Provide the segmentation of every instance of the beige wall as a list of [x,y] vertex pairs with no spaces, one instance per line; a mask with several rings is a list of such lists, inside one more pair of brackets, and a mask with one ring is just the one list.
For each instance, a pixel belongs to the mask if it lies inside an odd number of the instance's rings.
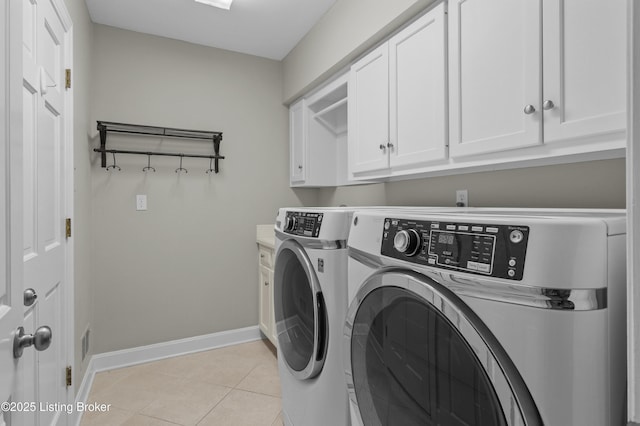
[[74,292],[75,364],[74,373],[76,390],[80,384],[92,352],[88,354],[83,362],[81,356],[81,342],[82,334],[91,323],[92,315],[92,294],[90,264],[90,254],[91,228],[90,223],[91,201],[91,177],[89,153],[90,101],[90,90],[92,82],[91,57],[93,38],[93,29],[84,0],[64,0],[73,22],[73,47],[74,61],[72,69],[72,86],[74,101],[74,186],[73,238],[74,246],[74,279],[75,287]]
[[466,188],[469,192],[469,205],[479,207],[495,206],[508,207],[592,208],[625,208],[625,159],[614,159],[570,164],[456,175],[443,177],[339,188],[329,188],[320,190],[319,204],[324,205],[392,205],[453,206],[455,202],[455,190]]
[[[94,91],[92,95],[94,118],[99,120],[223,131],[221,173],[212,176],[204,173],[209,161],[200,159],[184,159],[188,174],[175,174],[179,159],[152,157],[158,172],[146,174],[141,171],[146,162],[146,157],[122,156],[116,158],[124,170],[120,172],[108,172],[101,168],[95,155],[92,169],[93,243],[91,252],[95,305],[93,325],[94,349],[99,353],[255,325],[258,321],[257,250],[255,239],[255,224],[273,223],[278,207],[286,205],[316,204],[317,190],[292,190],[288,188],[288,111],[282,104],[282,68],[279,62],[117,29],[96,24],[94,47]],[[148,212],[135,212],[135,194],[148,195]],[[138,146],[145,141],[133,137],[129,142]]]
[[357,57],[433,2],[435,0],[338,0],[335,4],[283,60],[284,83],[283,100],[288,104],[326,79],[335,72],[346,66]]

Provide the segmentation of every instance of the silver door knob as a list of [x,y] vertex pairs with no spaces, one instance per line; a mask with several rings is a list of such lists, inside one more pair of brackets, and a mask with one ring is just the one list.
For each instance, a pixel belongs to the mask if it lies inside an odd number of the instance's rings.
[[555,106],[554,102],[550,100],[546,100],[543,104],[543,109],[546,110],[550,110],[554,108]]
[[34,334],[30,335],[25,334],[23,327],[18,327],[14,338],[13,349],[14,358],[19,358],[22,356],[24,347],[34,346],[35,350],[41,351],[45,350],[50,346],[52,338],[52,332],[49,326],[41,326],[36,330]]
[[524,109],[524,113],[528,115],[533,114],[536,110],[534,106],[530,104],[528,105],[526,105]]
[[24,291],[23,296],[23,300],[24,306],[28,306],[26,307],[32,306],[35,302],[37,298],[37,294],[33,288],[29,288]]

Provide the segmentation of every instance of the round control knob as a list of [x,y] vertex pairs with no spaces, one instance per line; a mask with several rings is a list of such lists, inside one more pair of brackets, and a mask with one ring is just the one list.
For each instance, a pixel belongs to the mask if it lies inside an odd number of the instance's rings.
[[510,233],[510,240],[511,242],[516,244],[521,242],[524,238],[524,234],[520,231],[519,230],[515,230]]
[[402,230],[396,233],[394,237],[394,247],[398,252],[403,253],[408,256],[412,256],[415,255],[420,247],[420,236],[418,232],[414,229],[407,230]]
[[297,223],[297,218],[293,216],[287,216],[286,218],[284,231],[293,231]]

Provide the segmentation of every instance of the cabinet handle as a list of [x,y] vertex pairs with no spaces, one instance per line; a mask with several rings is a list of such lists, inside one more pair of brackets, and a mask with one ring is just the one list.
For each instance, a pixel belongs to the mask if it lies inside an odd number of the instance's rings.
[[266,256],[264,254],[260,254],[260,258],[264,258]]
[[266,286],[268,286],[269,282],[268,284],[268,281],[265,281],[264,284]]
[[524,109],[524,113],[528,115],[533,114],[536,110],[534,106],[530,104],[528,105],[526,105]]
[[554,102],[550,100],[546,100],[543,104],[543,109],[546,110],[550,110],[554,108],[555,106]]
[[301,170],[302,170],[303,166],[302,168],[302,165],[298,165],[298,169]]
[[388,141],[387,146],[389,149],[393,149],[394,148],[394,144],[393,144],[389,142]]
[[379,146],[380,150],[382,150],[384,153],[386,149],[386,145],[384,144],[380,144]]

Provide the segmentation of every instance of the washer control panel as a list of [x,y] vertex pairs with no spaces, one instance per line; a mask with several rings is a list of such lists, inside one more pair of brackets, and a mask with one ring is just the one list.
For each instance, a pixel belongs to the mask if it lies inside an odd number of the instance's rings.
[[293,212],[289,211],[286,214],[283,230],[286,233],[301,236],[318,238],[323,217],[323,213],[305,212]]
[[513,225],[439,221],[422,221],[385,218],[381,248],[382,255],[427,266],[513,280],[522,280],[529,232],[529,227]]

